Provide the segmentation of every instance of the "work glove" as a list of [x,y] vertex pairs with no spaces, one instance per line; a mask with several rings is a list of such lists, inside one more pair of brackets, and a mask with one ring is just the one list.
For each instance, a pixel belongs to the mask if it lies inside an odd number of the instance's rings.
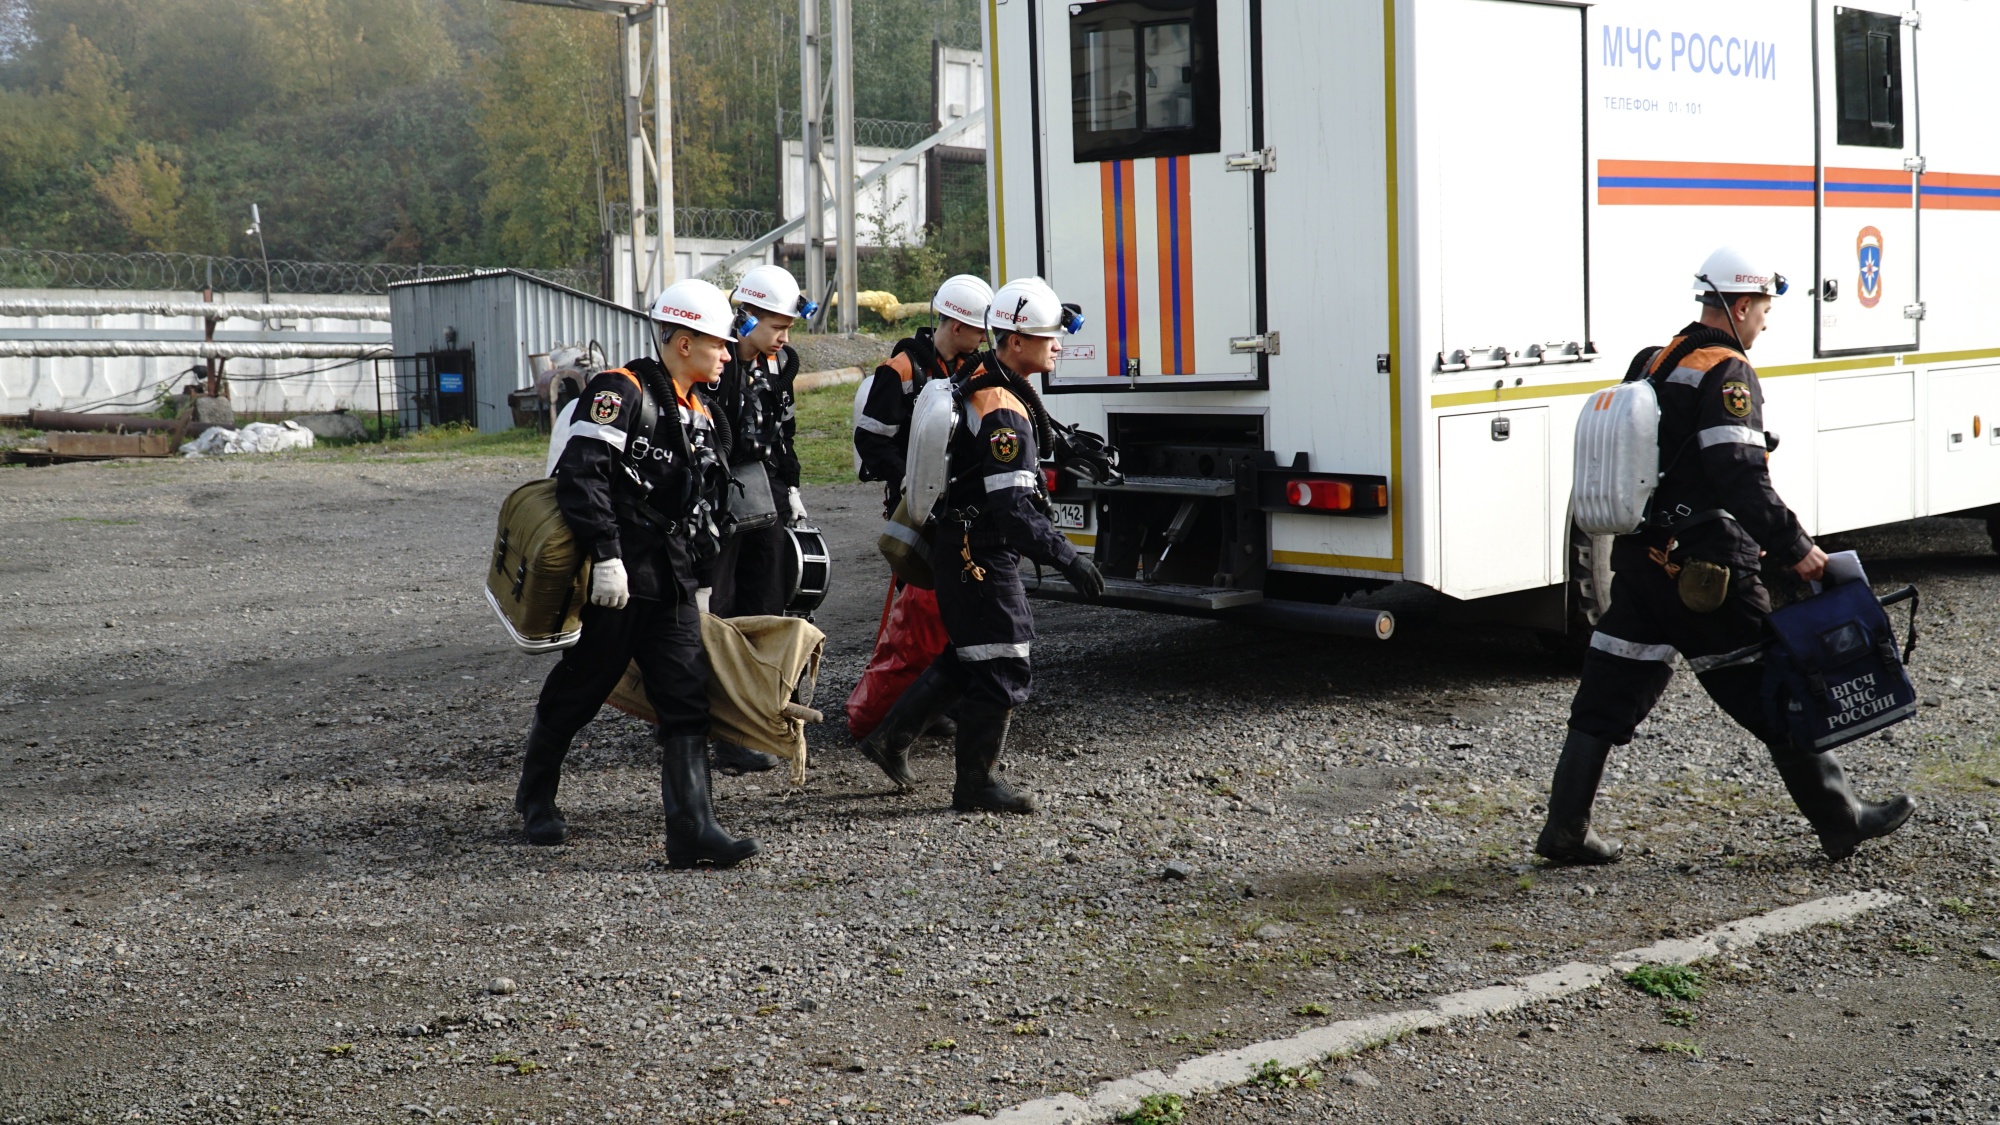
[[699,587],[695,593],[695,602],[699,613],[706,614],[710,613],[710,602],[712,594],[712,587]]
[[790,512],[792,525],[797,526],[806,522],[808,515],[800,490],[796,487],[788,488],[786,497]]
[[1093,601],[1100,599],[1105,591],[1105,580],[1090,556],[1078,554],[1072,562],[1062,568],[1063,573],[1073,588],[1086,599]]
[[621,559],[613,558],[595,563],[592,569],[590,592],[590,603],[603,607],[617,609],[625,607],[630,598],[627,574]]

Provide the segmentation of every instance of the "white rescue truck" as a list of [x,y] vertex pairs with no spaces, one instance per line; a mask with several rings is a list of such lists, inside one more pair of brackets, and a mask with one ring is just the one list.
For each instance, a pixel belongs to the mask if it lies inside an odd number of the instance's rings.
[[1631,355],[1697,317],[1692,274],[1715,246],[1732,245],[1791,279],[1751,357],[1762,375],[1776,489],[1816,534],[1942,515],[2000,515],[2000,96],[1989,55],[2000,38],[2000,5],[1982,0],[1606,0],[1593,4],[1499,0],[987,0],[994,274],[1039,274],[1089,314],[1044,385],[1057,416],[1105,433],[1122,452],[1125,484],[1093,488],[1062,477],[1053,499],[1070,537],[1096,554],[1115,603],[1386,635],[1387,619],[1332,603],[1391,581],[1423,584],[1507,620],[1561,630],[1591,616],[1593,543],[1570,529],[1572,432],[1591,393],[1621,380]]

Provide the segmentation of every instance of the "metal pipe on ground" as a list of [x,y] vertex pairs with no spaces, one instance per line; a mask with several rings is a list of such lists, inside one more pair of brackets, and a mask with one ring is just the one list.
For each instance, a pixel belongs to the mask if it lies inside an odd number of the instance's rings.
[[1324,634],[1390,640],[1395,630],[1395,619],[1390,611],[1349,606],[1326,605],[1277,599],[1268,599],[1222,611],[1217,617],[1240,623]]
[[45,410],[30,410],[26,416],[29,428],[48,431],[89,432],[156,432],[163,431],[184,432],[190,438],[210,428],[211,424],[126,414],[92,414]]

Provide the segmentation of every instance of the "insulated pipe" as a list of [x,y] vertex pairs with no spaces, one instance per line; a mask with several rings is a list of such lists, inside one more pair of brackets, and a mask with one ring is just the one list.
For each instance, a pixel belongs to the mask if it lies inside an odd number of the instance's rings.
[[184,431],[191,437],[210,427],[207,423],[122,414],[93,414],[45,410],[30,410],[27,416],[29,428],[50,431],[85,432],[127,432]]
[[293,320],[316,319],[372,320],[387,321],[391,315],[388,302],[360,305],[231,303],[215,303],[137,299],[101,299],[64,300],[0,298],[0,317],[148,315],[210,319]]
[[84,341],[0,339],[0,358],[126,357],[275,360],[298,359],[371,359],[391,357],[392,349],[388,344],[340,343],[213,342],[157,340],[104,340]]
[[1390,640],[1396,627],[1393,614],[1385,610],[1281,600],[1265,600],[1222,611],[1218,617],[1241,623],[1325,634]]

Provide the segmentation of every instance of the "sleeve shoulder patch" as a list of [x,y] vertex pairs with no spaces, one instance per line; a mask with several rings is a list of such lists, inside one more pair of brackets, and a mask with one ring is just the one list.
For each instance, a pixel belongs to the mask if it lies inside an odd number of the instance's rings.
[[624,398],[619,392],[611,390],[599,390],[593,395],[589,409],[589,417],[591,421],[603,425],[607,425],[615,421],[619,416],[623,406]]
[[989,447],[994,459],[1004,464],[1010,464],[1018,458],[1021,452],[1021,443],[1017,431],[1010,427],[1003,426],[995,429],[987,438]]
[[1754,407],[1754,397],[1747,382],[1737,379],[1731,379],[1724,382],[1719,390],[1724,411],[1731,417],[1740,419],[1748,417]]

